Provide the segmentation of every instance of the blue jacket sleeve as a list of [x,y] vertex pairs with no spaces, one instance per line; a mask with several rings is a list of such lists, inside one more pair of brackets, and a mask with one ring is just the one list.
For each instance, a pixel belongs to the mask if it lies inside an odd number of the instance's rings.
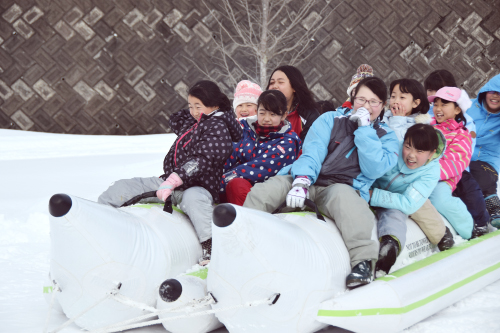
[[397,209],[408,215],[412,214],[418,210],[429,197],[432,192],[439,181],[440,171],[436,163],[436,167],[431,169],[412,183],[406,188],[405,192],[401,194],[388,191],[377,188],[374,188],[370,202],[370,206],[381,207],[391,209]]
[[364,126],[358,128],[354,133],[355,136],[354,141],[358,151],[359,160],[361,171],[366,178],[375,179],[379,178],[396,165],[398,157],[399,143],[395,133],[391,130],[387,128],[383,128],[388,132],[380,138],[378,136],[375,129],[371,126]]
[[311,184],[314,184],[320,172],[323,163],[328,153],[328,146],[334,122],[334,117],[338,114],[335,112],[327,112],[318,118],[311,127],[304,141],[302,149],[302,154],[296,162],[292,164],[291,171],[292,177],[301,176],[306,176],[311,180]]

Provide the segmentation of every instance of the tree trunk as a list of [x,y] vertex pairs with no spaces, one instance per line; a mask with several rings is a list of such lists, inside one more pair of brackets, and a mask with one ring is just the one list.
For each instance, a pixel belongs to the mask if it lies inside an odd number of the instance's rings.
[[260,71],[260,85],[262,89],[265,89],[267,85],[267,64],[268,60],[267,53],[268,29],[268,23],[270,6],[269,1],[271,0],[262,0],[262,26],[261,30],[260,53],[258,57]]

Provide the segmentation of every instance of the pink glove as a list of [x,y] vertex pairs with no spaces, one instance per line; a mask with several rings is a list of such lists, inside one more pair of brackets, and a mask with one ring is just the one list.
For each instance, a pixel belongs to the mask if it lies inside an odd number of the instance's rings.
[[156,193],[157,196],[160,200],[165,201],[171,194],[175,188],[182,185],[183,183],[180,177],[174,172],[169,175],[169,177],[161,184]]

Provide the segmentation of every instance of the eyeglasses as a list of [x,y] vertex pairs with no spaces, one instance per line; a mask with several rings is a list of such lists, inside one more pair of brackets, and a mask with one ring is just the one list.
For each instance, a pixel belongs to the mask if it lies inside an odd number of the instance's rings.
[[494,94],[500,95],[500,92],[496,91],[488,91],[485,93],[493,95]]
[[355,99],[354,97],[354,102],[359,105],[365,105],[366,102],[368,102],[371,107],[376,107],[380,106],[383,102],[382,101],[372,100],[366,100],[365,98],[361,97],[356,97]]

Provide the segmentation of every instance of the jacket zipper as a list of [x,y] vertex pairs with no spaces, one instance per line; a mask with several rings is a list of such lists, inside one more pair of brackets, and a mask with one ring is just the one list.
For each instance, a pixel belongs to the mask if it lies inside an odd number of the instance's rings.
[[389,183],[384,190],[388,190],[388,189],[397,178],[403,174],[401,173],[400,173],[392,179]]

